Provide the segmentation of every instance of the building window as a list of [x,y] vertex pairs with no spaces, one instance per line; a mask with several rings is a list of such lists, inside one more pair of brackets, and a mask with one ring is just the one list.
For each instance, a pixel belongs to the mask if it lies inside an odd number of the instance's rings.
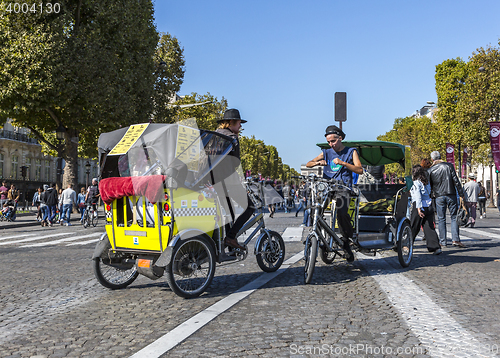
[[49,160],[45,160],[44,163],[44,180],[48,182],[49,182],[51,178],[50,177],[50,164]]
[[35,178],[33,178],[37,181],[40,181],[41,179],[41,160],[39,159],[35,159]]
[[16,179],[18,179],[19,175],[19,157],[14,155],[13,157],[12,155],[11,175],[11,178]]
[[4,176],[4,154],[2,153],[0,153],[0,177],[3,178]]

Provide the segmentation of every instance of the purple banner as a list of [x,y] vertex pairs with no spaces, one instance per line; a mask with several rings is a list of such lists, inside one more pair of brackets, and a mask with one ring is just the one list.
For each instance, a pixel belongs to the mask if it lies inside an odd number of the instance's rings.
[[490,136],[490,142],[493,159],[495,163],[495,166],[497,170],[500,168],[500,122],[489,122],[490,130],[489,132]]
[[448,163],[452,163],[455,166],[454,146],[453,144],[447,143],[446,144],[446,160]]

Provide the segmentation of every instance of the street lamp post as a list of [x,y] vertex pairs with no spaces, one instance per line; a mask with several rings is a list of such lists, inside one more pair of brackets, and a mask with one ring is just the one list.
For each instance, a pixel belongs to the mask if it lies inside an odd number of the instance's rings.
[[89,177],[91,166],[90,161],[89,163],[88,159],[85,165],[86,171],[85,169],[86,177],[86,190],[88,187]]

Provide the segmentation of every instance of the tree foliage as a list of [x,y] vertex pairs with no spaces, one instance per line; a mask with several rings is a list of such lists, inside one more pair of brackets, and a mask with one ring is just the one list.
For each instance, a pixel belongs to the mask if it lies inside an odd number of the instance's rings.
[[172,105],[180,106],[188,104],[192,104],[210,102],[205,104],[182,108],[183,107],[171,107],[172,114],[171,119],[171,123],[188,118],[196,118],[198,127],[201,129],[214,130],[217,128],[217,120],[223,117],[224,112],[228,106],[227,101],[223,96],[220,102],[217,98],[209,93],[201,95],[194,92],[189,95],[187,95],[177,101]]
[[[59,13],[14,13],[5,11],[6,1],[2,1],[0,17],[0,61],[4,64],[0,69],[0,124],[12,117],[15,125],[29,128],[50,149],[57,150],[66,161],[64,182],[74,182],[76,177],[76,162],[78,154],[92,157],[96,155],[96,142],[99,134],[130,124],[150,121],[153,114],[160,111],[154,107],[162,106],[168,102],[167,98],[178,90],[184,74],[182,52],[175,38],[164,34],[160,40],[153,22],[153,6],[151,0],[60,0],[61,9]],[[65,130],[65,139],[62,152],[58,146],[53,133],[61,125]],[[159,56],[165,61],[167,65],[159,66]],[[36,1],[25,1],[31,5]]]
[[[428,117],[409,117],[396,119],[391,131],[378,137],[379,140],[386,140],[412,146],[412,164],[420,163],[421,158],[429,157],[430,152],[437,150],[444,154],[445,146],[447,142],[454,144],[456,150],[467,148],[471,164],[476,165],[489,165],[488,153],[490,152],[488,121],[500,121],[500,50],[497,46],[496,47],[478,48],[467,61],[458,58],[446,60],[436,66],[435,78],[438,101],[437,105],[438,109],[432,122]],[[458,166],[458,154],[456,158]]]
[[260,174],[263,178],[268,178],[284,180],[290,180],[291,176],[299,175],[300,174],[288,165],[283,163],[276,147],[271,145],[267,145],[261,140],[256,139],[255,136],[248,137],[244,136],[240,136],[240,141],[242,156],[241,155],[243,171],[249,170],[253,176]]

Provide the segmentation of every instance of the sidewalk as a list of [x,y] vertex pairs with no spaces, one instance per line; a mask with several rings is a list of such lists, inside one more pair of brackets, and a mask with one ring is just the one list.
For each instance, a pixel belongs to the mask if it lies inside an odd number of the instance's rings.
[[[22,228],[25,227],[39,226],[42,224],[36,220],[36,211],[29,213],[23,213],[17,214],[16,220],[12,222],[4,221],[0,222],[0,237],[3,230],[8,229]],[[74,225],[80,225],[80,213],[72,213],[71,215],[70,222]]]

